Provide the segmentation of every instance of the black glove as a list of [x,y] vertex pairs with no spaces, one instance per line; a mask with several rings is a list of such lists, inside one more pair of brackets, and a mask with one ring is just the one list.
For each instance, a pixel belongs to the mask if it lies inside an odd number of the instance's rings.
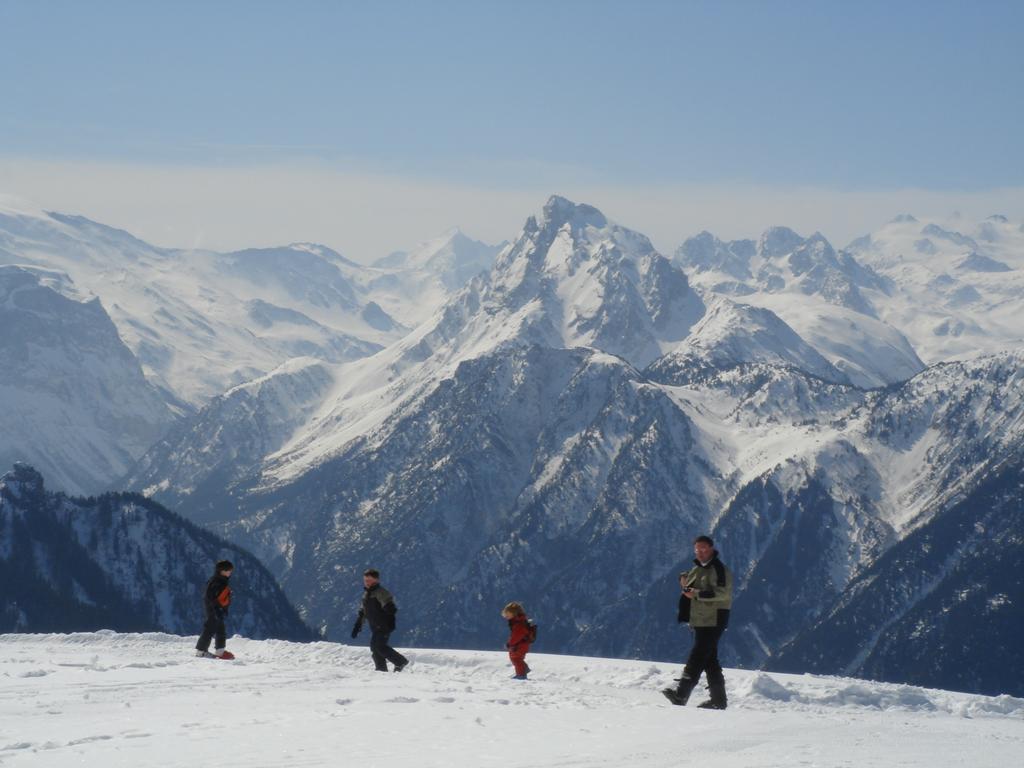
[[355,639],[359,634],[362,628],[362,620],[357,620],[353,626],[351,633],[351,638]]

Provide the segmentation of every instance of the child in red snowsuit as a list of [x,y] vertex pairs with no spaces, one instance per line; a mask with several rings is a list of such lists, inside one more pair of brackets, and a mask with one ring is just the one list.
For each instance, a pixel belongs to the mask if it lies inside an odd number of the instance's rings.
[[514,666],[515,673],[511,679],[526,680],[530,669],[529,665],[525,661],[525,656],[529,652],[531,631],[528,618],[521,604],[514,602],[509,602],[502,611],[502,617],[509,621],[510,635],[506,644],[511,662]]

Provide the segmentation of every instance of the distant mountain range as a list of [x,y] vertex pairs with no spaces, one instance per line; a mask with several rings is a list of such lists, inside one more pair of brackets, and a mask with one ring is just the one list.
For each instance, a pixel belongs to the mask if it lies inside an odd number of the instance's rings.
[[[353,343],[343,355],[313,343],[282,345],[247,380],[229,352],[210,372],[207,397],[140,363],[139,390],[161,392],[165,418],[123,482],[257,552],[312,624],[339,639],[351,623],[352,586],[365,566],[378,566],[400,599],[404,642],[478,648],[492,641],[495,606],[521,598],[544,623],[545,649],[585,654],[672,658],[682,653],[672,610],[695,533],[711,532],[737,578],[736,611],[724,650],[730,664],[860,675],[986,692],[1024,692],[1024,677],[1002,673],[1019,657],[1011,638],[1024,621],[1016,545],[1021,534],[1022,362],[1024,358],[1024,230],[999,216],[963,232],[904,216],[839,251],[817,232],[808,238],[778,226],[754,240],[725,242],[702,232],[667,259],[642,235],[617,225],[594,208],[554,196],[499,253],[456,232],[363,269],[316,245],[203,257],[218,266],[198,271],[176,251],[178,296],[198,282],[215,295],[206,308],[215,350],[220,303],[264,302],[257,314],[233,315],[233,334],[294,312],[341,333],[340,316]],[[18,277],[73,303],[72,286],[101,280],[53,276],[57,258],[19,260]],[[198,331],[163,372],[201,368]],[[10,250],[21,242],[0,230],[0,247]],[[424,286],[423,305],[413,310],[417,280]]]
[[[0,208],[0,314],[5,330],[0,349],[19,363],[0,367],[0,404],[18,407],[13,431],[0,434],[0,467],[22,459],[38,467],[59,489],[88,494],[113,486],[171,424],[209,404],[211,399],[304,356],[334,364],[370,355],[409,332],[402,322],[418,323],[444,301],[452,285],[490,266],[497,248],[473,241],[456,230],[421,246],[409,256],[410,265],[396,269],[362,267],[322,245],[304,244],[223,253],[153,247],[124,232],[78,216]],[[395,309],[403,320],[396,320],[384,307]]]

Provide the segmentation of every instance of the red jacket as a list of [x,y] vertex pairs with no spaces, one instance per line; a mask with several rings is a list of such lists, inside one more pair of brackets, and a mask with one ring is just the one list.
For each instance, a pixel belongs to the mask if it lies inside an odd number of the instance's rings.
[[528,617],[524,615],[520,615],[508,620],[510,631],[510,636],[506,646],[510,651],[518,648],[524,652],[528,649],[530,644],[528,639],[530,632],[528,626]]

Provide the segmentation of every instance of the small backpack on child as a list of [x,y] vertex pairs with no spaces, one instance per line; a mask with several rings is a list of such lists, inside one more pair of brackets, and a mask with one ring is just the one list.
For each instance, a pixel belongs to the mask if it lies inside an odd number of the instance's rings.
[[532,619],[528,619],[526,623],[527,623],[527,631],[528,629],[527,641],[531,644],[536,643],[538,629],[538,625]]

